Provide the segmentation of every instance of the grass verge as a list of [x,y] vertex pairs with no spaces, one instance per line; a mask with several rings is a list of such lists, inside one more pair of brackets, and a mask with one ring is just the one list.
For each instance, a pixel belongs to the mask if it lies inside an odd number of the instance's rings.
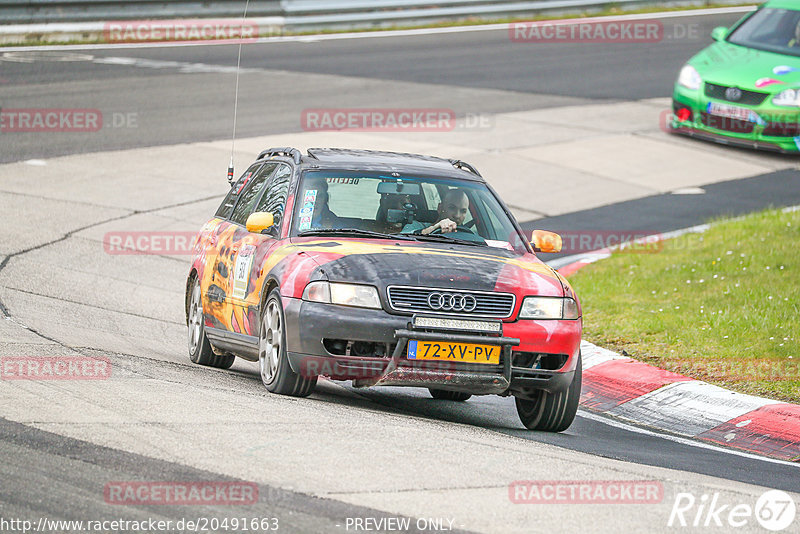
[[646,253],[639,247],[614,253],[611,258],[590,265],[577,272],[570,280],[581,299],[584,312],[584,339],[662,368],[738,391],[800,404],[800,353],[797,342],[800,337],[800,211],[768,210],[739,219],[713,221],[710,229],[702,234],[689,234],[667,241]]

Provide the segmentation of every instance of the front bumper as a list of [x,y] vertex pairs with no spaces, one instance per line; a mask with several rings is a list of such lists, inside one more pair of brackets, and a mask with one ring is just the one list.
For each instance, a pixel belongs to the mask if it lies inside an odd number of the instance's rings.
[[[701,91],[691,91],[682,87],[676,87],[673,97],[672,119],[667,122],[671,133],[682,134],[726,145],[784,153],[793,154],[800,152],[800,125],[798,111],[775,107],[765,103],[758,106],[737,106],[749,109],[758,117],[758,121],[746,121],[727,119],[706,113],[709,102],[717,102],[721,104],[736,105],[729,102],[710,99],[703,95]],[[681,109],[687,109],[691,112],[687,120],[679,120],[678,115]]]
[[[354,385],[363,387],[380,385],[426,387],[477,394],[532,396],[535,391],[543,390],[555,393],[566,389],[572,382],[580,348],[581,321],[516,321],[503,324],[503,336],[469,333],[434,332],[412,328],[411,317],[391,315],[382,310],[371,310],[308,302],[297,299],[284,299],[287,337],[287,350],[292,370],[305,376],[323,375],[338,380],[352,380]],[[500,346],[502,350],[499,365],[469,364],[446,361],[428,361],[410,360],[405,356],[409,339],[471,343]],[[337,339],[367,342],[381,348],[376,355],[336,354],[329,352],[324,339]],[[559,356],[564,363],[556,369],[517,365],[521,360],[518,355],[534,354],[544,357]]]

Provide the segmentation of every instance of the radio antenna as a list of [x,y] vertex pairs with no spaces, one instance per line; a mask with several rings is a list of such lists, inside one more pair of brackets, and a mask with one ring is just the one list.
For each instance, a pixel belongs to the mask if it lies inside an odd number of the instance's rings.
[[235,146],[236,128],[238,109],[239,81],[242,47],[242,42],[244,30],[244,26],[247,15],[250,0],[246,0],[245,8],[243,13],[240,31],[240,39],[239,41],[236,74],[235,94],[233,122],[232,143],[230,162],[227,175],[228,181],[232,186],[234,178],[234,156]]

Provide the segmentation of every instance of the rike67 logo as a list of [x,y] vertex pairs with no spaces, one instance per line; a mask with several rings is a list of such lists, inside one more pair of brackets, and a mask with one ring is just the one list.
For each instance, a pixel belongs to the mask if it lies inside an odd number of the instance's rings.
[[771,531],[783,531],[794,523],[796,512],[796,504],[790,495],[781,490],[769,490],[760,496],[753,507],[749,504],[724,502],[718,492],[712,495],[704,494],[698,499],[692,493],[677,493],[668,522],[668,527],[724,527],[728,529],[754,526],[753,519],[762,527]]

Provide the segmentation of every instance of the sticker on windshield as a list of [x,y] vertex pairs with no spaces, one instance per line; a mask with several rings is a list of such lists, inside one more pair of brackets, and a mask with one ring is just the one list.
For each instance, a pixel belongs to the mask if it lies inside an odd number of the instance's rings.
[[249,282],[249,278],[256,248],[252,245],[245,245],[237,255],[235,263],[233,286],[233,299],[244,299],[246,295]]
[[298,229],[300,231],[311,229],[311,223],[317,195],[317,189],[313,190],[306,190],[303,199],[301,208],[299,214],[300,219]]

